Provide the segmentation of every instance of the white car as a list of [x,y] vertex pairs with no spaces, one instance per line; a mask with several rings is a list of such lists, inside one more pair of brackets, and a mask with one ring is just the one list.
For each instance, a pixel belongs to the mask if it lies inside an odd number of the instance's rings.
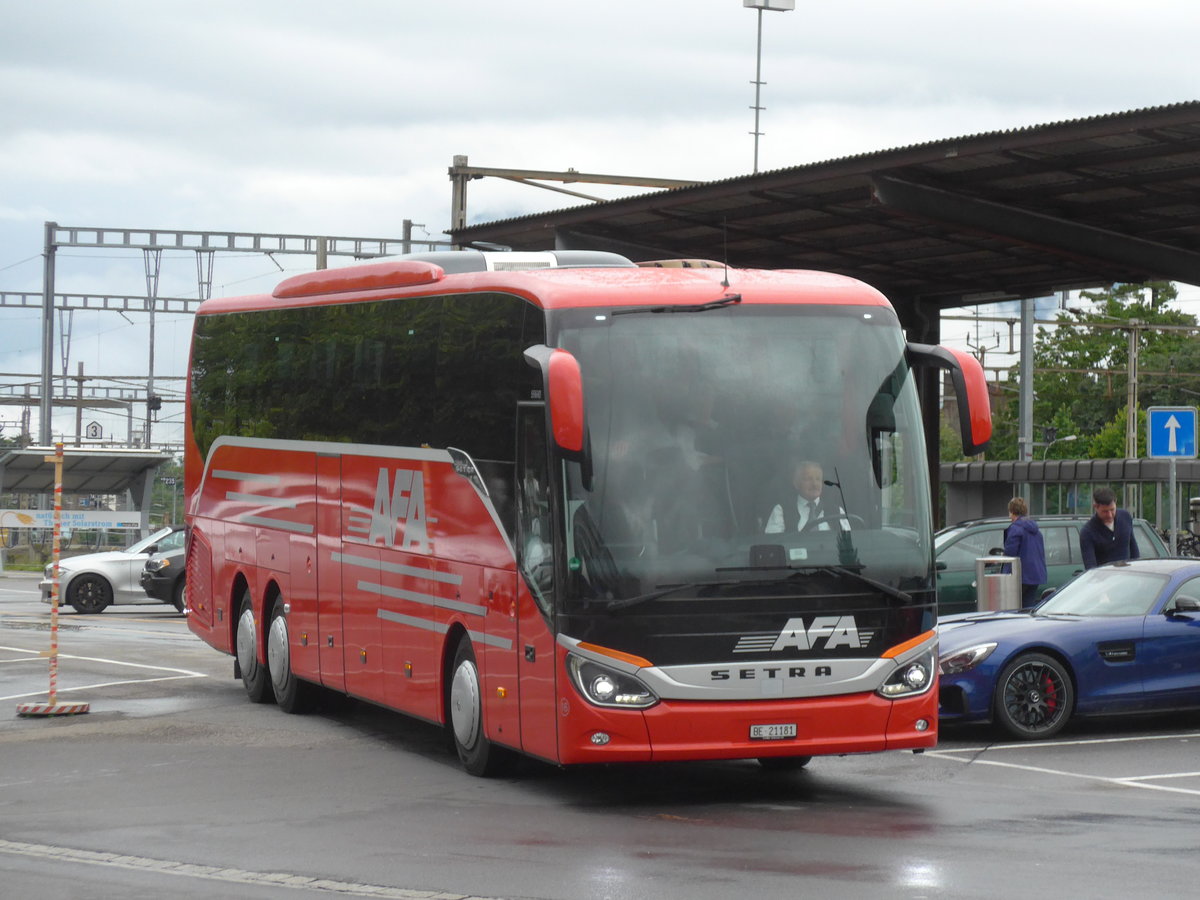
[[[149,596],[141,585],[140,578],[146,560],[154,553],[183,547],[185,534],[182,526],[169,526],[122,550],[109,551],[76,556],[60,560],[59,569],[60,598],[78,613],[100,613],[110,605],[159,603],[163,602]],[[42,602],[52,603],[53,563],[45,566],[44,577],[39,584]]]

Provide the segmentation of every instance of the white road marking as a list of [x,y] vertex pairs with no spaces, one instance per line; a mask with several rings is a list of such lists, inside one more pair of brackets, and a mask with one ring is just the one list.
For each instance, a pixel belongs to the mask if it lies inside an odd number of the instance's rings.
[[1200,778],[1200,772],[1192,772],[1116,777],[1100,776],[1030,765],[978,758],[976,754],[1019,749],[1030,751],[1055,747],[1081,746],[1163,740],[1185,740],[1200,739],[1200,731],[1174,734],[1029,743],[1013,743],[928,751],[924,754],[970,765],[986,765],[1069,778],[1093,781],[1112,785],[1196,796],[1200,796],[1200,790],[1152,783],[1160,780],[1176,778]]
[[[92,662],[130,668],[171,673],[163,676],[96,683],[59,688],[58,694],[73,693],[129,684],[148,684],[167,681],[209,677],[205,674],[183,669],[130,662],[121,660],[66,654],[59,652],[59,661],[66,659]],[[27,658],[22,660],[5,660],[9,662],[26,661],[40,661],[40,651],[14,647],[0,646],[0,651],[29,654]],[[47,691],[36,692],[5,696],[0,696],[0,701],[16,700],[44,695]]]
[[947,749],[937,749],[926,751],[926,755],[959,754],[1023,749],[1028,750],[1068,746],[1080,746],[1112,743],[1135,742],[1154,740],[1164,740],[1200,738],[1200,731],[1183,733],[1155,735],[1051,741],[1016,742],[992,744],[974,747]]
[[119,854],[81,850],[0,839],[0,852],[26,857],[117,868],[163,875],[171,875],[237,884],[289,888],[329,894],[383,898],[387,900],[492,900],[488,898],[439,891],[424,891],[311,877],[286,873],[257,872],[227,867],[202,865]]

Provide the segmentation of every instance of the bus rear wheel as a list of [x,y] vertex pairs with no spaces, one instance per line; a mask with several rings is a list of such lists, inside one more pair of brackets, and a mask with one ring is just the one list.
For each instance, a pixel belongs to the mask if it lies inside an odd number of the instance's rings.
[[447,691],[448,721],[459,759],[466,771],[472,775],[485,776],[496,774],[502,767],[503,751],[491,743],[485,735],[483,716],[481,682],[470,638],[463,634],[456,649]]
[[273,697],[268,671],[258,660],[258,640],[251,599],[248,588],[243,594],[237,623],[236,640],[236,660],[245,691],[252,702],[259,703],[269,702]]
[[311,707],[312,687],[309,683],[297,678],[291,669],[290,660],[290,641],[283,597],[277,597],[273,606],[267,637],[267,660],[271,683],[277,705],[285,712],[297,714],[307,712]]

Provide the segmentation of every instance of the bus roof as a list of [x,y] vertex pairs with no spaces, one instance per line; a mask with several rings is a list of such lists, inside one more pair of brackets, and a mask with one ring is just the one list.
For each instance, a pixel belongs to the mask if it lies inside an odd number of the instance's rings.
[[434,296],[450,293],[502,292],[518,295],[545,309],[706,304],[737,293],[746,304],[819,304],[891,306],[880,292],[859,280],[835,274],[808,270],[767,270],[663,265],[661,260],[648,267],[603,265],[528,269],[521,271],[475,271],[449,274],[434,261],[407,258],[324,270],[295,276],[282,281],[271,294],[211,299],[202,304],[198,314],[218,314],[236,311],[345,303],[404,297]]

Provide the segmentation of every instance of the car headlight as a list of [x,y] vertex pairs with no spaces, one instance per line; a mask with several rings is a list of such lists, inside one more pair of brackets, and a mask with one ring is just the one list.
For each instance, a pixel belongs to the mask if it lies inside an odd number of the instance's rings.
[[658,703],[658,697],[639,680],[629,675],[571,653],[567,659],[568,669],[578,690],[591,703],[604,707],[645,709]]
[[934,658],[932,649],[913,660],[903,664],[881,685],[877,692],[882,696],[888,698],[896,698],[920,694],[928,690],[933,682],[933,668]]
[[146,571],[152,573],[156,573],[168,568],[171,564],[169,560],[164,558],[159,559],[151,559],[146,562],[145,567]]
[[997,642],[990,642],[947,653],[939,658],[939,667],[942,675],[948,675],[957,674],[972,669],[987,658],[997,647]]

